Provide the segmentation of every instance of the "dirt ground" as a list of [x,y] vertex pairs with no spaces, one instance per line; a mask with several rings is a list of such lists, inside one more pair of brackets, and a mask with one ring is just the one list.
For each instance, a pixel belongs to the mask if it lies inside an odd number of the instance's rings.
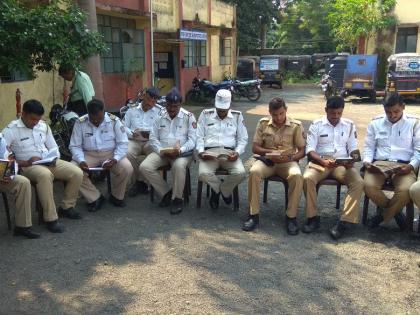
[[[240,210],[236,213],[222,203],[218,211],[211,211],[204,196],[202,209],[195,208],[197,176],[197,164],[192,167],[192,195],[189,204],[181,215],[173,216],[150,202],[148,195],[127,199],[128,206],[122,209],[106,204],[102,210],[93,214],[86,211],[84,201],[80,200],[77,208],[85,217],[79,221],[63,220],[67,232],[57,235],[47,232],[44,226],[37,225],[37,217],[34,212],[34,230],[41,233],[42,239],[28,240],[14,237],[7,229],[2,206],[0,212],[0,314],[418,314],[420,307],[420,237],[400,232],[393,222],[371,233],[361,224],[351,231],[339,242],[332,241],[327,234],[328,228],[336,222],[340,212],[335,209],[335,188],[322,187],[318,198],[322,227],[320,231],[311,235],[287,236],[284,227],[284,190],[280,184],[270,182],[268,203],[262,205],[260,229],[248,234],[240,229],[247,212],[246,183],[240,185]],[[251,142],[257,121],[267,113],[267,101],[275,96],[285,97],[291,117],[302,120],[306,129],[312,120],[322,115],[325,102],[317,86],[287,86],[282,90],[266,88],[259,103],[237,102],[233,107],[244,112]],[[354,120],[358,127],[360,141],[364,136],[366,125],[373,116],[382,112],[382,105],[349,100],[346,104],[345,116]],[[407,112],[420,115],[420,104],[407,105]],[[301,224],[304,219],[304,199],[302,196],[299,218]],[[59,202],[61,185],[57,185],[56,197]],[[247,159],[251,154],[249,145],[243,159]],[[202,108],[190,108],[197,115]],[[341,194],[342,202],[346,191],[345,187]],[[371,202],[370,213],[375,211]]]

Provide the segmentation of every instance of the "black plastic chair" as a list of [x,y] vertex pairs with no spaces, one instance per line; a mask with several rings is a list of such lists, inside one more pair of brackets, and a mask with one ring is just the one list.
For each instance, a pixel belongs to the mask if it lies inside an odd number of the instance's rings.
[[[189,197],[191,194],[191,179],[189,166],[187,166],[186,171],[186,176],[183,194],[184,205],[185,204],[189,203]],[[166,166],[159,167],[158,170],[162,172],[163,179],[167,182],[167,174],[171,169],[171,165],[164,165]],[[154,189],[152,185],[149,186],[151,186],[150,191],[150,199],[153,204],[154,201]]]
[[2,192],[2,194],[5,210],[7,223],[8,225],[8,230],[11,230],[11,225],[10,210],[8,202],[7,195],[6,193]]

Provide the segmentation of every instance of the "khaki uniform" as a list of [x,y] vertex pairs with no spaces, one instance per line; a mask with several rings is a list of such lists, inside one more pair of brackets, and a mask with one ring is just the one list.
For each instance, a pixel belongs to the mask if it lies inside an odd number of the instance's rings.
[[[360,175],[358,170],[354,168],[347,169],[343,166],[332,168],[324,168],[323,172],[321,167],[313,167],[312,161],[307,166],[303,176],[304,178],[304,188],[306,199],[306,217],[311,218],[317,215],[317,194],[316,187],[319,182],[324,179],[329,178],[335,179],[341,183],[348,186],[348,190],[340,220],[352,223],[359,223],[359,205],[363,192],[363,180]],[[313,121],[308,132],[306,149],[306,153],[315,152],[321,156],[329,156],[333,158],[341,158],[348,157],[350,153],[358,149],[357,133],[356,127],[352,121],[348,119],[342,118],[336,126],[331,125],[326,117]]]
[[410,200],[410,188],[413,184],[412,193],[413,197],[416,192],[417,185],[413,185],[416,180],[416,172],[420,163],[418,150],[420,150],[420,123],[418,118],[404,113],[402,117],[398,122],[394,123],[389,122],[385,114],[374,118],[368,126],[364,149],[364,162],[383,161],[387,161],[391,164],[396,163],[403,163],[412,165],[415,171],[405,175],[392,175],[390,179],[395,188],[393,197],[390,200],[381,189],[387,178],[380,174],[374,174],[367,171],[364,176],[365,192],[369,198],[373,200],[379,207],[383,209],[383,214],[384,221],[387,221],[395,216]]
[[[192,151],[194,150],[196,142],[196,121],[193,114],[181,108],[177,116],[172,120],[165,110],[155,122],[152,129],[149,142],[154,152],[148,155],[140,166],[140,171],[159,194],[163,196],[170,191],[170,187],[166,181],[162,178],[158,168],[165,165],[171,165],[172,177],[173,182],[172,187],[172,199],[178,198],[182,200],[186,176],[186,169],[192,160]],[[181,156],[175,159],[161,157],[159,153],[162,148],[173,147],[179,145]]]
[[[38,195],[43,211],[44,221],[49,222],[57,219],[57,215],[53,192],[53,180],[59,180],[65,182],[64,195],[61,202],[61,207],[64,209],[75,207],[77,201],[79,188],[83,178],[83,172],[77,167],[68,162],[57,159],[55,166],[34,165],[22,168],[22,174],[35,184]],[[16,160],[26,161],[33,157],[45,158],[49,154],[54,153],[59,155],[58,148],[51,131],[48,125],[42,120],[32,129],[27,128],[20,118],[12,122],[3,131],[4,137],[12,152],[15,154]]]
[[[99,167],[108,159],[114,159],[118,161],[111,169],[112,178],[111,183],[112,185],[111,190],[113,197],[123,201],[127,184],[132,174],[133,170],[130,161],[126,158],[127,150],[128,140],[125,128],[119,118],[105,112],[104,121],[97,127],[90,123],[88,115],[84,115],[75,123],[69,147],[73,156],[73,163],[78,165],[82,162],[86,162],[89,167]],[[88,174],[84,173],[83,182],[80,188],[81,193],[88,203],[95,201],[100,197],[100,193],[90,180]]]
[[[220,119],[217,113],[216,109],[206,109],[201,114],[198,120],[197,129],[197,140],[196,149],[199,154],[204,152],[209,151],[219,154],[226,151],[226,149],[234,151],[240,155],[244,152],[248,139],[248,134],[243,119],[242,113],[234,110],[230,110],[224,119]],[[233,162],[225,160],[212,160],[208,161],[200,160],[199,169],[199,179],[204,182],[209,184],[216,193],[222,192],[225,197],[231,195],[234,188],[246,178],[246,172],[241,159],[239,159]],[[222,181],[214,174],[218,168],[220,168],[228,171],[229,175]]]
[[420,210],[420,176],[419,176],[414,184],[412,184],[409,190],[409,194],[411,199]]
[[[288,199],[288,208],[286,213],[289,218],[294,218],[296,217],[303,186],[303,179],[298,162],[279,163],[271,167],[266,165],[262,161],[257,161],[251,166],[248,182],[248,199],[250,206],[250,214],[253,215],[259,214],[259,210],[260,186],[261,180],[269,177],[275,175],[279,176],[287,181],[289,186]],[[279,128],[275,126],[270,118],[266,117],[261,119],[256,127],[256,131],[253,142],[267,149],[279,150],[289,154],[295,153],[297,149],[305,146],[304,130],[301,124],[301,122],[287,117],[284,125]]]

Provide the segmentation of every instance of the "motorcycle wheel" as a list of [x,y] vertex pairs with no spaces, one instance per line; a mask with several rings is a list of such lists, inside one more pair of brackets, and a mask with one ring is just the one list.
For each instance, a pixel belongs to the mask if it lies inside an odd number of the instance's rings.
[[248,91],[247,96],[248,100],[253,101],[258,101],[261,96],[261,90],[256,87],[251,87]]
[[186,96],[186,100],[192,102],[201,102],[202,98],[201,91],[193,90],[191,90],[187,92]]

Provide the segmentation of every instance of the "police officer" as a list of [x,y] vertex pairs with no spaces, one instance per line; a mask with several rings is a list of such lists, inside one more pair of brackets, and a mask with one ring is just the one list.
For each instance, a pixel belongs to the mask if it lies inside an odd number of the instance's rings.
[[77,70],[73,67],[69,65],[61,65],[59,69],[59,75],[67,81],[71,81],[72,83],[71,89],[67,104],[67,109],[76,113],[80,116],[85,115],[87,112],[86,104],[95,97],[95,92],[90,78],[87,74],[81,71]]
[[[253,141],[252,153],[260,155],[251,167],[248,182],[248,199],[250,207],[250,213],[248,218],[244,223],[242,229],[245,231],[251,231],[255,229],[259,222],[259,213],[260,183],[262,179],[277,175],[287,180],[289,186],[288,199],[288,208],[286,212],[286,228],[289,235],[296,235],[299,231],[296,219],[299,201],[301,196],[303,185],[303,178],[299,167],[298,162],[304,155],[305,145],[304,130],[300,121],[294,120],[287,116],[287,107],[283,99],[279,98],[273,98],[269,104],[269,112],[271,117],[262,118],[257,125]],[[268,157],[265,154],[271,154],[277,151],[279,155]]]
[[[162,114],[155,122],[150,135],[150,144],[153,150],[140,165],[140,170],[148,181],[162,197],[159,207],[169,207],[172,200],[171,214],[179,214],[183,209],[183,201],[182,199],[186,176],[186,169],[192,160],[192,154],[196,144],[196,121],[194,115],[181,107],[182,98],[177,88],[172,88],[166,96],[166,100],[167,104],[166,109]],[[171,165],[173,183],[172,189],[162,177],[158,168],[169,164]]]
[[[404,112],[405,107],[402,96],[397,93],[389,93],[384,100],[384,108],[385,114],[374,118],[368,125],[364,148],[364,158],[363,160],[366,171],[364,177],[365,192],[369,198],[373,200],[381,209],[381,213],[372,217],[369,221],[369,227],[372,228],[378,227],[381,222],[390,220],[393,216],[401,229],[406,229],[406,224],[405,217],[401,212],[402,208],[410,201],[409,190],[411,186],[416,180],[416,172],[420,162],[417,158],[415,152],[420,149],[420,126],[419,119]],[[385,175],[376,171],[372,164],[374,161],[381,161],[381,164],[386,163],[389,167],[400,166],[399,170],[391,175]],[[381,189],[382,186],[387,179],[390,179],[394,187],[394,194],[390,200]]]
[[[0,192],[5,192],[13,195],[16,206],[14,236],[19,236],[20,235],[30,239],[35,239],[40,237],[40,235],[35,233],[31,230],[32,223],[31,216],[31,198],[32,194],[30,181],[26,177],[19,175],[11,174],[4,176],[0,179]],[[6,143],[2,135],[0,133],[0,157],[6,160],[10,160],[10,164],[15,162],[11,158],[11,154],[7,149]]]
[[125,207],[124,197],[127,184],[133,171],[131,164],[126,157],[128,144],[127,134],[124,126],[118,117],[104,112],[104,105],[102,101],[94,99],[87,104],[88,114],[83,116],[75,123],[69,146],[74,160],[84,172],[83,182],[80,188],[80,192],[88,202],[88,210],[94,212],[100,209],[103,203],[104,198],[92,183],[89,176],[89,167],[102,167],[106,170],[110,170],[113,175],[111,182],[112,186],[111,193],[109,200],[114,206],[121,207]]
[[138,194],[144,194],[148,192],[148,186],[145,182],[144,177],[139,170],[139,166],[146,156],[152,152],[152,148],[149,144],[149,136],[154,122],[160,114],[162,107],[155,103],[159,97],[159,89],[152,87],[147,89],[142,102],[137,106],[130,108],[127,112],[124,118],[125,124],[129,138],[127,159],[128,158],[132,165],[134,170],[133,175],[134,179],[134,183],[129,192],[129,196],[134,196]]
[[78,191],[83,178],[83,172],[77,167],[70,163],[57,158],[56,161],[46,165],[37,165],[32,163],[55,155],[59,158],[59,151],[49,126],[41,119],[44,113],[44,109],[41,103],[36,100],[28,100],[23,105],[22,114],[21,118],[13,121],[4,129],[3,134],[6,142],[15,156],[23,175],[36,185],[36,188],[43,211],[44,220],[48,230],[55,233],[59,233],[63,232],[63,227],[58,222],[58,218],[53,193],[53,180],[57,179],[65,182],[64,195],[58,213],[59,217],[64,217],[72,219],[81,219],[80,214],[73,209],[75,205],[78,197]]
[[340,219],[336,225],[330,229],[330,235],[335,239],[340,238],[346,229],[346,227],[359,222],[359,205],[363,192],[363,180],[360,175],[359,170],[353,167],[353,161],[346,162],[338,164],[336,158],[346,158],[351,156],[360,161],[360,154],[358,150],[357,132],[356,127],[352,121],[348,119],[342,118],[345,103],[343,98],[339,96],[334,96],[328,99],[325,110],[326,116],[313,122],[309,128],[306,147],[309,163],[304,173],[304,189],[306,197],[306,213],[307,223],[303,226],[302,231],[309,234],[320,227],[320,218],[317,214],[317,209],[316,205],[317,199],[317,184],[322,180],[326,178],[332,178],[348,186],[348,191],[345,199],[343,211]]
[[[213,209],[217,209],[219,204],[219,196],[221,195],[226,204],[232,203],[232,191],[246,176],[245,168],[239,156],[243,153],[248,139],[248,134],[243,121],[243,117],[241,111],[230,110],[231,100],[231,92],[223,89],[217,92],[215,102],[215,109],[205,109],[201,114],[198,120],[197,133],[197,143],[196,148],[200,158],[199,171],[199,177],[201,181],[209,184],[212,189],[212,194],[210,200],[210,205]],[[219,167],[228,171],[229,175],[225,178],[223,182],[214,174]],[[221,153],[229,153],[227,158],[218,159],[217,155]]]

